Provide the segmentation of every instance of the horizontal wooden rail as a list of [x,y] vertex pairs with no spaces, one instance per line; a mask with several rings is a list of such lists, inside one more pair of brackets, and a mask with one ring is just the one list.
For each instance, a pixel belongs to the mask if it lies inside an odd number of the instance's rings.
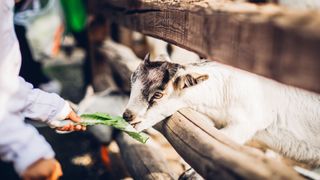
[[167,139],[176,150],[184,159],[188,163],[201,175],[206,179],[277,179],[285,180],[302,179],[293,169],[276,160],[270,159],[248,147],[238,145],[229,140],[211,125],[211,126],[206,123],[199,117],[195,116],[193,112],[187,109],[182,109],[176,113],[170,118],[157,125],[156,127]]
[[217,1],[201,0],[197,1],[189,0],[181,1],[135,0],[100,0],[95,2],[94,8],[96,13],[103,13],[108,18],[119,24],[129,28],[167,41],[174,44],[193,51],[204,57],[215,60],[265,76],[287,84],[293,85],[320,93],[320,30],[320,12],[316,11],[304,11],[290,10],[285,8],[272,5],[260,6],[248,3],[237,3],[226,1]]

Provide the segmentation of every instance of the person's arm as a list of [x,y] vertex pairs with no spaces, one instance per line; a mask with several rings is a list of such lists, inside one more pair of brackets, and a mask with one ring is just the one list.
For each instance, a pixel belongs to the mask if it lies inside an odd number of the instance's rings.
[[11,103],[17,108],[17,104],[19,104],[22,112],[24,116],[32,119],[41,121],[47,123],[50,127],[55,127],[55,121],[60,120],[67,118],[68,114],[72,111],[69,105],[66,101],[56,94],[52,93],[48,93],[36,88],[33,88],[33,85],[25,81],[23,78],[19,77],[19,85],[18,92],[14,96]]
[[0,48],[0,108],[0,122],[7,109],[7,104],[11,96],[16,92],[18,88],[19,82],[17,74],[18,74],[17,65],[18,67],[20,66],[16,64],[19,62],[15,63],[18,58],[18,57],[15,56],[19,56],[19,50],[18,52],[19,47],[16,43],[5,58],[1,57],[1,52],[2,50]]
[[[69,119],[77,123],[80,119],[70,107],[68,103],[58,95],[54,93],[48,93],[36,88],[33,88],[32,84],[26,82],[23,78],[19,77],[19,87],[17,93],[13,97],[10,102],[10,106],[13,111],[22,112],[24,116],[32,119],[41,121],[42,122],[47,123],[50,127],[55,128],[61,127],[61,120]],[[58,130],[68,131],[79,130],[84,130],[85,128],[79,125],[76,126],[68,125]]]
[[1,122],[0,131],[1,136],[0,141],[0,158],[5,161],[13,162],[16,172],[20,175],[22,175],[26,169],[37,161],[41,159],[51,159],[54,157],[54,153],[50,146],[40,134],[30,125],[25,124],[22,119],[23,117],[18,114],[6,114],[5,119]]

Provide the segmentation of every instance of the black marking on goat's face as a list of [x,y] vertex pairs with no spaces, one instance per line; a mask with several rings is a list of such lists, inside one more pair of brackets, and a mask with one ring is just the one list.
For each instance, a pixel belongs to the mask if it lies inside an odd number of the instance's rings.
[[160,61],[156,61],[154,62],[142,63],[132,75],[131,79],[131,83],[133,84],[138,80],[141,82],[142,86],[141,93],[143,97],[143,100],[148,102],[149,106],[150,105],[154,104],[153,103],[148,101],[150,101],[150,96],[151,96],[157,91],[163,91],[165,90],[167,86],[169,81],[173,78],[179,68],[182,68],[183,66],[173,63]]

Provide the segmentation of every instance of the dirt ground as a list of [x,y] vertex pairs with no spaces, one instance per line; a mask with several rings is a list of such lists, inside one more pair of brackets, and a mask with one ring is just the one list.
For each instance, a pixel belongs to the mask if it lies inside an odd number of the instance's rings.
[[[61,164],[63,169],[64,175],[61,179],[88,179],[92,180],[99,179],[113,179],[102,162],[100,154],[100,149],[101,145],[99,143],[90,133],[84,132],[78,132],[66,134],[58,134],[50,128],[45,127],[37,129],[44,136],[51,145],[55,152],[57,158]],[[46,67],[45,72],[51,76],[59,80],[63,86],[61,96],[76,103],[80,101],[83,95],[83,85],[81,69],[81,62],[77,62],[73,63],[63,64]],[[18,179],[18,178],[13,169],[11,164],[4,163],[0,163],[0,180],[7,180]]]

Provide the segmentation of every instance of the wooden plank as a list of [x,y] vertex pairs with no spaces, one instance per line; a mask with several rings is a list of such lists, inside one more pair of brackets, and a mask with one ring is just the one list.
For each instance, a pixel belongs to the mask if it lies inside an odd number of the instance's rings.
[[168,166],[160,152],[156,149],[138,142],[133,139],[126,134],[121,133],[117,136],[116,141],[120,148],[121,155],[129,172],[134,179],[149,180],[162,180],[173,179],[171,180],[178,178],[173,176]]
[[194,116],[192,110],[184,109],[176,113],[170,118],[160,123],[156,127],[167,139],[181,156],[201,175],[206,179],[289,179],[302,179],[299,175],[290,168],[282,163],[265,157],[264,155],[247,147],[237,145],[225,137],[211,125],[211,126],[206,123],[199,118]]
[[88,58],[84,60],[88,61],[90,62],[85,62],[85,65],[89,65],[90,71],[91,72],[90,79],[90,84],[94,85],[93,86],[95,91],[99,92],[104,90],[108,88],[115,88],[116,86],[112,78],[112,70],[106,62],[103,55],[99,50],[102,46],[103,42],[109,35],[109,23],[105,20],[103,16],[97,15],[93,15],[94,8],[94,2],[88,1],[89,5],[89,9],[90,15],[92,19],[87,27],[87,35],[88,43],[86,49],[85,48]]
[[109,40],[108,40],[104,42],[103,46],[99,49],[99,53],[103,56],[103,60],[111,70],[111,73],[109,77],[114,79],[115,82],[118,89],[124,92],[130,92],[131,87],[130,84],[130,77],[132,72],[136,69],[138,65],[141,61],[134,53],[132,50],[127,47]]
[[194,1],[190,0],[182,1],[177,1],[169,0],[165,1],[149,0],[105,0],[96,2],[95,8],[97,12],[104,13],[107,17],[115,22],[137,31],[162,39],[179,46],[196,52],[203,57],[215,60],[271,78],[287,84],[293,85],[320,93],[320,33],[319,29],[320,25],[320,11],[297,11],[271,5],[263,6],[247,3],[232,3],[228,1],[214,1],[204,0]]

